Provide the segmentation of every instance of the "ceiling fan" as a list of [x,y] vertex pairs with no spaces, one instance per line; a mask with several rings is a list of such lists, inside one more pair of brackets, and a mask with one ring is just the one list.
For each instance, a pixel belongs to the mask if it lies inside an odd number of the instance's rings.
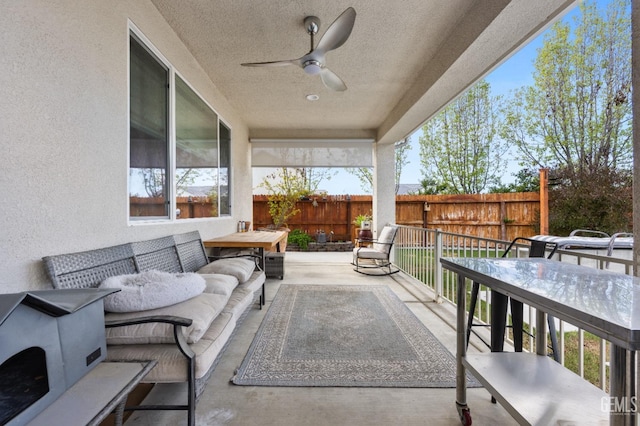
[[330,51],[336,49],[345,43],[350,35],[355,21],[356,13],[352,7],[349,7],[329,26],[315,48],[314,47],[314,37],[318,32],[320,24],[320,20],[315,16],[307,16],[304,20],[304,25],[310,36],[311,42],[311,50],[303,56],[297,59],[267,62],[247,63],[241,63],[242,66],[258,67],[269,66],[278,66],[299,65],[308,75],[320,75],[322,81],[326,87],[335,91],[343,91],[348,89],[342,79],[326,67],[325,58],[325,54]]

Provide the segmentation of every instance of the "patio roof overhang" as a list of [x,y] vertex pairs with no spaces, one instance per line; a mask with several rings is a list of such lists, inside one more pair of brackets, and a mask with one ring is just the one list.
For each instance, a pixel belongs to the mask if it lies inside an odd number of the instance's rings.
[[[389,144],[410,135],[435,113],[480,78],[484,76],[576,4],[576,0],[447,0],[362,0],[321,2],[304,0],[289,3],[220,1],[215,2],[151,0],[185,44],[216,86],[247,123],[251,139],[343,140],[348,139],[372,139],[378,143]],[[343,92],[335,92],[325,88],[317,76],[309,76],[296,66],[253,68],[239,66],[245,62],[258,62],[299,58],[309,51],[309,37],[303,26],[304,16],[314,15],[320,18],[321,24],[316,43],[332,22],[350,5],[356,10],[357,15],[352,33],[345,44],[327,55],[328,67],[343,79],[349,89]],[[312,102],[305,98],[311,93],[320,98]]]

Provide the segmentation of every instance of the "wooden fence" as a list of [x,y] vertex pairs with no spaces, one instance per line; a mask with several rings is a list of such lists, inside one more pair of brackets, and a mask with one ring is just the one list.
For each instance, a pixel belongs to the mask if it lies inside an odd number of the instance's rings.
[[[500,194],[447,195],[402,195],[396,197],[396,223],[400,224],[434,229],[438,228],[446,232],[465,234],[485,238],[510,240],[518,236],[531,236],[539,233],[540,215],[540,193],[506,193]],[[301,212],[288,221],[289,229],[300,229],[313,236],[322,229],[327,235],[327,241],[346,241],[354,239],[355,233],[354,219],[360,214],[372,214],[372,196],[329,196],[302,200],[296,204]],[[267,226],[272,223],[268,212],[267,197],[263,195],[253,195],[253,229]]]
[[[217,201],[213,200],[209,197],[176,197],[177,218],[179,219],[200,218],[217,217]],[[137,216],[144,217],[155,216],[162,217],[167,215],[165,211],[166,205],[164,198],[156,197],[129,197],[131,216]]]

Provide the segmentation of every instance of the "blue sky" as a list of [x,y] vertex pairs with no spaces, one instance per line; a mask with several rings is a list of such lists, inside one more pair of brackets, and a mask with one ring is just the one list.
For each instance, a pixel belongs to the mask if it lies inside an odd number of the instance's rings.
[[[537,51],[542,45],[544,32],[521,49],[486,77],[491,86],[492,95],[508,94],[509,92],[533,82],[533,63],[537,55]],[[364,194],[357,177],[351,175],[342,169],[332,169],[336,175],[330,180],[326,180],[321,183],[320,189],[325,190],[330,194]],[[419,154],[419,144],[418,140],[421,130],[419,130],[411,136],[411,148],[407,157],[411,161],[402,169],[401,184],[418,184],[422,178]],[[514,160],[506,169],[502,179],[502,183],[509,183],[514,181],[513,175],[520,169]],[[573,18],[580,12],[577,6],[562,18],[564,22],[573,22]],[[604,8],[610,0],[597,0],[598,8]],[[254,187],[261,181],[254,175]]]

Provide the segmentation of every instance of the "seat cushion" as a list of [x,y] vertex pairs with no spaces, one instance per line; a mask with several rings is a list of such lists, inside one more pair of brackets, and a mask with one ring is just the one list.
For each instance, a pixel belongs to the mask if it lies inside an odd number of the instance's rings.
[[[105,313],[105,321],[116,320],[136,319],[149,316],[176,316],[190,319],[194,322],[183,331],[189,345],[198,342],[214,320],[222,311],[230,296],[208,293],[203,293],[184,302],[162,308],[138,312],[122,313]],[[107,344],[141,344],[174,343],[173,325],[161,323],[147,323],[106,329]]]
[[385,252],[381,252],[372,248],[362,247],[364,248],[353,248],[354,257],[362,259],[371,259],[384,260],[388,260],[389,254]]
[[253,260],[246,258],[241,257],[237,258],[229,258],[216,260],[208,264],[199,270],[198,273],[203,274],[224,274],[236,277],[240,283],[246,282],[251,276],[256,266],[255,262]]
[[107,278],[100,284],[100,288],[121,290],[104,298],[104,309],[109,312],[136,312],[160,308],[182,302],[201,294],[205,289],[205,282],[204,278],[194,273],[172,273],[150,270],[135,274],[120,275]]
[[265,272],[260,270],[253,271],[254,272],[249,280],[239,285],[238,288],[240,290],[248,290],[254,292],[258,291],[264,285],[266,278]]
[[[187,360],[175,344],[167,345],[112,345],[108,347],[106,359],[112,361],[130,360],[129,361],[152,359],[159,362],[143,379],[141,383],[162,383],[183,382],[187,380]],[[197,379],[205,376],[232,335],[236,324],[235,318],[231,313],[222,312],[214,321],[201,339],[190,347],[196,355],[195,375]]]

